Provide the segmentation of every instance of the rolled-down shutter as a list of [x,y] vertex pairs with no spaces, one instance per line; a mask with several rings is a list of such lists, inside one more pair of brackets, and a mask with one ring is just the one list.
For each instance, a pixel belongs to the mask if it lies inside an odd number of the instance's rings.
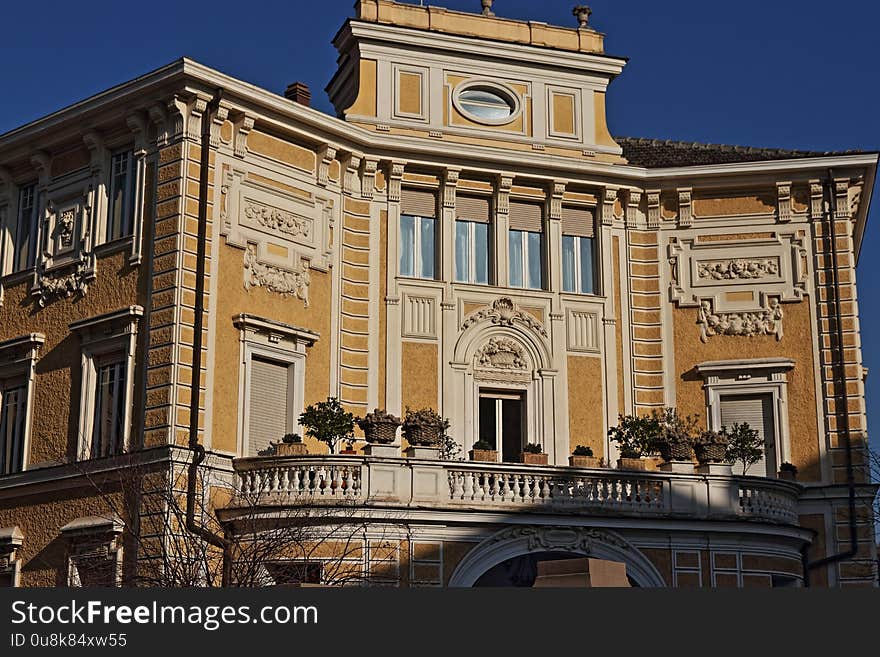
[[461,195],[456,197],[456,217],[458,220],[482,223],[489,223],[490,219],[490,204],[488,198],[476,196]]
[[[736,424],[748,423],[750,428],[758,431],[764,442],[765,446],[764,458],[750,467],[746,474],[775,476],[776,468],[774,416],[772,395],[766,394],[751,395],[726,396],[721,398],[721,424],[729,430]],[[741,464],[735,464],[735,470],[741,473]]]
[[592,238],[594,235],[594,215],[593,210],[589,208],[569,207],[563,207],[562,219],[561,226],[563,235],[578,236]]
[[401,213],[405,215],[409,215],[434,218],[436,214],[436,197],[435,192],[410,188],[403,188],[401,192]]
[[534,232],[543,232],[543,204],[513,201],[509,204],[509,225],[511,230]]
[[274,361],[253,357],[251,364],[251,373],[249,403],[248,456],[254,456],[268,448],[270,441],[278,443],[287,431],[288,407],[288,366]]

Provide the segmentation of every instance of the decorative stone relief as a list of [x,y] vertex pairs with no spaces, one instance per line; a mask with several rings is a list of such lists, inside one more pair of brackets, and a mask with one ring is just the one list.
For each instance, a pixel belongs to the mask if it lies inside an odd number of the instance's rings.
[[546,338],[548,334],[542,323],[531,315],[516,308],[513,300],[508,297],[501,297],[493,302],[491,307],[480,309],[467,316],[461,327],[462,331],[479,322],[488,319],[494,324],[502,326],[514,326],[515,323],[519,323]]
[[60,242],[61,248],[70,248],[72,245],[74,233],[76,214],[75,208],[68,208],[60,213],[56,229],[56,235]]
[[602,543],[626,550],[631,550],[630,545],[620,536],[610,531],[587,528],[520,526],[503,531],[492,537],[491,543],[504,542],[524,538],[528,540],[528,549],[533,551],[537,550],[568,551],[591,555],[595,543]]
[[713,308],[712,301],[708,300],[701,301],[698,320],[701,330],[701,340],[707,343],[709,337],[721,335],[751,337],[761,335],[775,335],[778,341],[783,337],[783,329],[782,325],[783,313],[779,300],[774,298],[769,300],[767,307],[757,312],[717,313]]
[[298,216],[290,212],[271,207],[246,198],[244,198],[244,214],[246,219],[256,222],[272,231],[277,231],[295,237],[302,237],[311,240],[311,235],[313,220]]
[[294,296],[303,301],[305,307],[309,307],[309,295],[310,275],[307,266],[301,265],[300,271],[289,271],[259,262],[255,245],[249,243],[244,256],[244,287],[248,290],[252,287],[262,287],[270,291],[287,296]]
[[504,337],[493,337],[476,354],[476,363],[478,367],[508,370],[527,370],[527,365],[525,358],[525,352],[522,346],[512,339]]
[[44,307],[54,298],[69,298],[75,295],[85,295],[88,290],[88,282],[89,275],[85,264],[80,263],[75,270],[66,274],[55,274],[41,276],[34,292],[38,295],[37,302],[40,307]]
[[732,280],[736,279],[747,280],[753,279],[774,278],[778,277],[780,270],[778,258],[763,258],[758,259],[698,261],[697,266],[699,279],[724,280]]

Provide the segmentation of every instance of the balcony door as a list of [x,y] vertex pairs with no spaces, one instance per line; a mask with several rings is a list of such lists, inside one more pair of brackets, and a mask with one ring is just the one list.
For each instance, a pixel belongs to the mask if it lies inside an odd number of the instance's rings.
[[525,443],[525,401],[523,393],[493,390],[481,390],[479,400],[479,439],[492,444],[497,451],[502,462],[515,462],[519,460],[519,456]]

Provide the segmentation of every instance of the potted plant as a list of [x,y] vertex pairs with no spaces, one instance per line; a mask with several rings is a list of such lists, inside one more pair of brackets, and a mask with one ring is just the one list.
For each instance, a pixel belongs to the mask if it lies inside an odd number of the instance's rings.
[[656,440],[656,448],[665,463],[682,462],[692,462],[694,455],[694,440],[693,435],[696,431],[698,420],[693,416],[682,416],[673,408],[666,408],[663,412],[654,411],[652,415],[658,423],[660,428]]
[[548,462],[548,455],[544,452],[541,444],[533,443],[527,443],[522,449],[520,456],[521,463],[535,465],[546,465]]
[[715,431],[703,431],[695,441],[693,446],[696,458],[701,466],[713,464],[721,464],[727,462],[727,452],[729,441],[726,431],[723,430],[719,432]]
[[306,429],[305,434],[327,444],[331,454],[335,453],[336,447],[340,440],[345,440],[352,436],[354,429],[354,417],[352,413],[346,411],[338,399],[329,396],[326,401],[318,402],[308,406],[299,418],[300,424]]
[[620,455],[617,466],[621,469],[646,470],[646,465],[643,456],[655,452],[656,448],[657,437],[661,430],[657,415],[620,415],[618,425],[609,429],[608,434],[611,440],[618,444]]
[[727,461],[734,463],[738,461],[743,464],[743,475],[747,474],[750,467],[761,461],[764,455],[765,447],[764,441],[757,430],[751,429],[748,423],[735,423],[732,429],[728,430],[724,429],[728,433],[729,442],[727,450]]
[[345,441],[345,449],[341,450],[339,454],[350,455],[355,455],[358,453],[354,446],[354,439],[350,438]]
[[449,426],[449,422],[441,417],[438,413],[431,408],[426,408],[414,410],[407,407],[403,425],[403,431],[410,446],[423,447],[440,447],[442,437]]
[[492,444],[486,440],[479,440],[473,444],[473,446],[470,452],[470,457],[472,461],[480,461],[497,462],[497,452]]
[[367,413],[364,417],[357,420],[358,427],[363,430],[365,439],[368,443],[391,444],[395,442],[397,430],[402,424],[401,419],[383,410],[376,408],[373,412]]
[[574,449],[571,456],[569,456],[569,465],[573,467],[594,468],[600,467],[600,460],[598,457],[594,457],[592,447],[582,445],[578,444]]
[[783,462],[779,468],[778,474],[778,478],[790,481],[796,481],[798,469],[795,465],[789,462]]
[[307,455],[308,451],[306,446],[302,441],[302,437],[296,433],[288,433],[283,436],[281,443],[275,445],[275,454],[279,456],[290,456]]

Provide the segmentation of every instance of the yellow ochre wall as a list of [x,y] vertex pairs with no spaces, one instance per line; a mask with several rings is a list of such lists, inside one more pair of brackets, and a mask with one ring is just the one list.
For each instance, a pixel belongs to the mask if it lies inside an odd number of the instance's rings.
[[604,402],[604,385],[601,359],[592,357],[571,355],[567,358],[569,414],[569,431],[570,451],[580,444],[592,447],[594,456],[604,457],[605,433],[603,414]]
[[[91,283],[86,294],[80,298],[53,300],[40,310],[29,294],[30,281],[7,287],[0,316],[0,341],[37,331],[46,335],[46,341],[38,352],[29,453],[25,467],[57,462],[75,454],[79,424],[81,346],[78,337],[69,330],[70,323],[137,304],[144,305],[143,295],[138,289],[140,270],[127,264],[128,251],[120,251],[97,259],[97,279]],[[137,365],[134,378],[137,391],[141,368]],[[142,318],[138,332],[145,330]]]
[[[305,309],[303,301],[258,288],[245,289],[243,282],[243,250],[220,243],[219,249],[219,273],[216,318],[216,344],[214,354],[213,414],[212,449],[231,452],[235,452],[240,409],[239,396],[240,350],[239,331],[233,324],[233,318],[242,312],[308,329],[319,334],[320,338],[307,352],[305,370],[305,405],[326,399],[330,391],[329,375],[330,357],[331,280],[329,274],[314,270],[310,271],[311,282],[309,292],[310,306]],[[320,451],[318,444],[310,445],[310,451]]]
[[712,336],[706,344],[701,341],[697,323],[698,309],[691,308],[673,309],[674,350],[678,409],[685,414],[694,414],[706,421],[706,401],[702,378],[694,370],[697,364],[707,361],[750,358],[788,357],[795,361],[795,366],[788,374],[788,419],[792,462],[799,470],[798,480],[808,481],[820,479],[817,413],[816,402],[809,301],[783,304],[784,320],[784,335],[780,341],[771,335],[749,337],[729,336]]

